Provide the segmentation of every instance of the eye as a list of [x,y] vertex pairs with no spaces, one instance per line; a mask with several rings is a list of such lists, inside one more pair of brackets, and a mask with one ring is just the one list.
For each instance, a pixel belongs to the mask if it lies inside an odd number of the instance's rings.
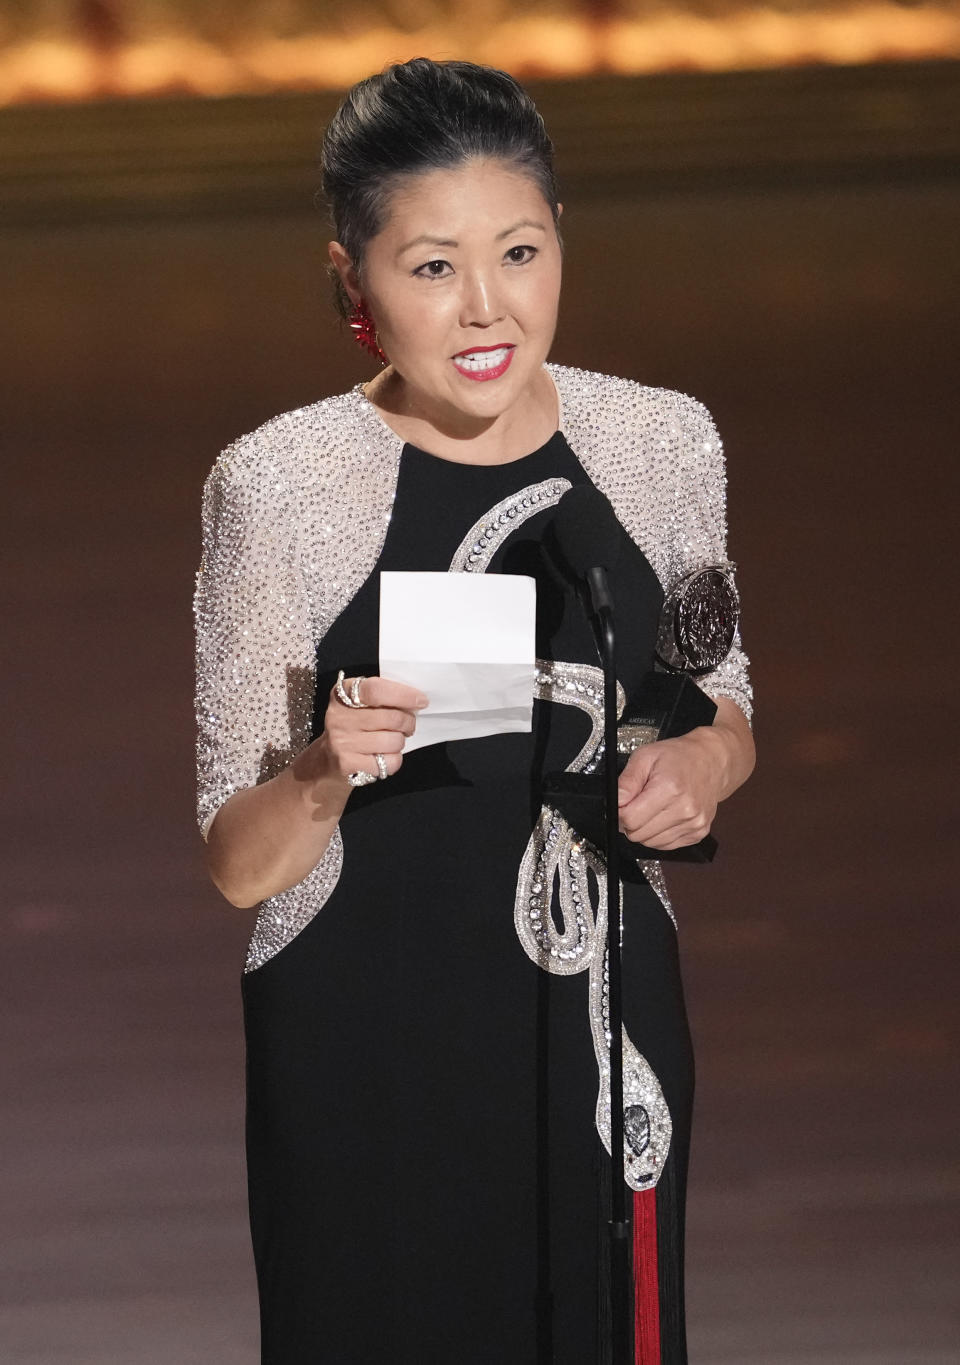
[[511,264],[516,264],[520,265],[528,263],[538,254],[538,249],[532,246],[526,245],[519,245],[509,249],[506,253],[506,257]]
[[437,279],[444,278],[447,271],[452,270],[448,262],[439,259],[431,261],[425,263],[414,270],[413,274],[422,278],[433,279]]

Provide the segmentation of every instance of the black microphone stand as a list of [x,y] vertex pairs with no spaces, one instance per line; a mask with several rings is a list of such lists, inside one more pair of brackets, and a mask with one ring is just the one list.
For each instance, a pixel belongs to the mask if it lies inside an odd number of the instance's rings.
[[593,610],[591,616],[604,676],[604,751],[603,755],[607,913],[608,991],[608,1021],[610,1033],[610,1150],[611,1200],[609,1221],[612,1323],[612,1365],[628,1365],[628,1332],[630,1297],[629,1270],[629,1243],[630,1225],[627,1220],[624,1157],[621,936],[621,903],[618,805],[616,636],[612,600],[603,570],[589,570],[587,576]]
[[[640,864],[644,859],[711,862],[717,843],[709,834],[695,844],[670,851],[647,847],[620,834],[618,804],[619,756],[615,613],[607,578],[624,532],[608,499],[589,483],[569,488],[559,500],[553,526],[553,542],[543,541],[545,559],[555,577],[566,583],[571,573],[589,617],[602,666],[604,706],[603,757],[590,765],[593,771],[545,774],[542,795],[586,841],[605,853],[607,898],[607,1019],[609,1031],[610,1169],[611,1181],[609,1235],[612,1365],[628,1365],[632,1305],[624,1152],[623,1053],[621,930],[621,868],[625,880],[647,882]],[[697,687],[689,673],[709,671],[728,653],[735,637],[739,607],[734,588],[727,582],[723,593],[715,580],[726,566],[716,566],[693,575],[702,586],[695,592],[689,575],[679,581],[681,592],[667,599],[676,646],[669,661],[656,656],[668,671],[657,670],[654,661],[634,696],[626,699],[623,718],[624,746],[630,751],[639,744],[677,736],[713,722],[717,704]]]
[[[568,771],[544,775],[543,796],[580,834],[605,855],[607,899],[607,1021],[609,1030],[610,1168],[611,1179],[609,1237],[612,1338],[611,1365],[628,1365],[631,1310],[629,1239],[624,1168],[623,1041],[621,934],[621,869],[625,880],[647,882],[640,863],[644,859],[710,862],[717,848],[710,834],[696,844],[669,851],[647,847],[620,835],[618,805],[619,756],[615,614],[607,577],[622,531],[610,502],[590,484],[567,489],[559,503],[553,528],[560,560],[572,574],[589,617],[602,666],[604,706],[603,751],[589,773]],[[667,674],[652,666],[634,696],[626,700],[623,719],[625,747],[673,737],[713,722],[717,704],[697,687],[688,672],[715,667],[721,656],[712,657],[716,640],[706,639],[706,649],[689,649],[689,635],[695,645],[706,614],[706,624],[725,636],[724,655],[728,652],[736,630],[736,601],[718,600],[716,585],[673,604],[673,634],[685,643],[676,660],[663,661]],[[560,578],[549,545],[543,542],[547,564]]]

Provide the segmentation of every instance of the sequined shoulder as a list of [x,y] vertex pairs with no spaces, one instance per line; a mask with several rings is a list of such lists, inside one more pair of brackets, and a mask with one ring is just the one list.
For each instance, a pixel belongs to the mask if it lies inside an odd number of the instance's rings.
[[679,390],[647,385],[635,379],[551,363],[547,367],[556,380],[563,404],[565,417],[584,420],[591,415],[596,426],[618,419],[652,423],[669,422],[679,416],[694,420],[712,420],[710,413],[701,401]]
[[254,429],[237,437],[220,452],[210,471],[220,479],[248,487],[262,485],[271,487],[277,492],[297,492],[307,484],[342,478],[345,442],[349,431],[364,419],[364,399],[353,389],[273,416]]
[[[726,511],[727,483],[723,445],[710,412],[701,401],[681,391],[645,385],[630,379],[569,367],[549,365],[561,398],[563,431],[594,484],[609,498],[623,527],[647,557],[667,595],[682,577],[696,568],[728,563]],[[727,695],[737,702],[749,720],[752,714],[752,692],[747,671],[748,660],[738,634],[726,662],[700,682],[711,696]]]

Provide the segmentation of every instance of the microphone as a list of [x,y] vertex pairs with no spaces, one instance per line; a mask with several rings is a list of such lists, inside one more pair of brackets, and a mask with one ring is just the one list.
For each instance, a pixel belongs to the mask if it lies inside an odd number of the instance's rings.
[[585,582],[589,595],[591,613],[596,617],[611,613],[614,606],[606,574],[615,567],[619,552],[621,530],[614,511],[608,499],[591,484],[573,486],[560,498],[554,514],[553,527],[556,543],[567,565],[576,577]]
[[[581,597],[589,615],[611,699],[616,694],[614,603],[606,575],[616,567],[624,534],[609,499],[591,484],[573,486],[559,499],[552,524],[552,540],[566,567],[587,590]],[[619,717],[606,718],[604,743],[610,766],[619,777],[638,744],[682,735],[699,726],[711,725],[717,704],[700,689],[689,674],[677,671],[662,672],[651,669],[639,682]],[[604,775],[564,772],[545,774],[543,789],[545,798],[589,841],[602,850],[611,833],[605,830],[602,792]],[[712,861],[718,844],[709,833],[698,843],[664,851],[633,842],[620,833],[616,837],[623,879],[643,882],[647,880],[638,863],[644,860],[699,863]]]

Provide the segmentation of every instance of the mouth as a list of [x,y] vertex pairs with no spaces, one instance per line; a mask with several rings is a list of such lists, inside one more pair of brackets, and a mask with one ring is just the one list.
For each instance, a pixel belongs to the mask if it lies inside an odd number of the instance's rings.
[[451,359],[460,374],[469,379],[482,381],[496,379],[506,372],[512,360],[515,349],[513,344],[484,347],[476,347],[457,354]]

